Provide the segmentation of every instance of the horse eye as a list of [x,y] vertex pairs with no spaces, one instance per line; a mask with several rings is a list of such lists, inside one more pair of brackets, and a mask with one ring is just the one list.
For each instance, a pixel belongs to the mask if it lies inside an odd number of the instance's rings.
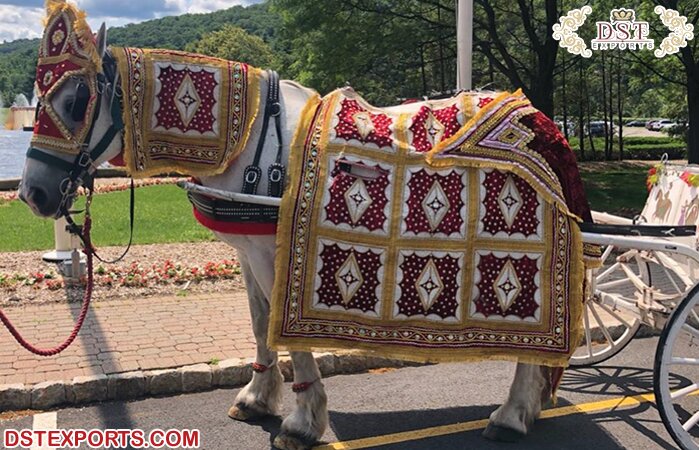
[[75,99],[68,99],[67,101],[66,99],[64,106],[64,110],[69,113],[72,112],[75,103]]

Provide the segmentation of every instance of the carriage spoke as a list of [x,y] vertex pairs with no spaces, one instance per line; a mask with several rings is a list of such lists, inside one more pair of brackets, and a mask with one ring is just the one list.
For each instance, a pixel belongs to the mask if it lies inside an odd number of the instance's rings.
[[684,325],[683,323],[682,329],[686,331],[695,338],[699,339],[699,330],[698,330],[695,328],[686,323]]
[[598,305],[617,320],[623,324],[626,328],[632,328],[632,325],[631,325],[614,311],[613,309],[602,303],[598,303]]
[[605,249],[600,259],[601,263],[604,264],[611,253],[614,249],[614,246],[612,245],[608,245]]
[[675,282],[673,277],[669,275],[667,271],[667,267],[670,267],[675,275],[680,278],[680,279],[686,286],[690,286],[694,284],[694,281],[688,276],[683,268],[674,260],[661,252],[653,252],[660,262],[660,265],[663,269],[668,277],[676,288],[679,294],[685,291],[678,288]]
[[598,289],[608,289],[616,287],[627,284],[630,282],[627,278],[617,280],[609,281],[605,283],[598,283],[597,286]]
[[642,279],[629,268],[624,264],[619,265],[625,273],[629,279],[639,291],[643,291],[645,289],[649,288]]
[[598,282],[598,283],[603,280],[605,279],[618,268],[621,264],[622,263],[616,262],[607,269],[596,277]]
[[686,422],[682,425],[682,428],[686,431],[688,431],[698,423],[699,423],[699,412],[697,412]]
[[677,365],[699,365],[699,358],[689,358],[677,357],[673,357],[670,362],[670,364]]
[[671,393],[671,399],[675,400],[675,399],[686,396],[693,393],[698,391],[699,389],[699,383],[694,383],[694,384],[678,390]]
[[586,304],[584,310],[584,325],[586,341],[586,345],[588,352],[588,356],[592,357],[593,355],[590,329],[589,322],[588,309],[590,305]]
[[608,341],[612,348],[614,348],[615,344],[607,328],[604,324],[599,315],[592,304],[590,306],[590,310],[592,313],[606,340]]

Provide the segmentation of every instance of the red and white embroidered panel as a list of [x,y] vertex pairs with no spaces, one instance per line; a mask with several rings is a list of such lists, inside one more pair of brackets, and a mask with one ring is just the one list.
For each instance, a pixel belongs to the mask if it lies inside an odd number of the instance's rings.
[[[324,195],[320,225],[351,231],[361,231],[381,235],[387,235],[391,225],[391,205],[392,191],[394,183],[394,172],[390,165],[367,159],[362,161],[356,157],[347,155],[341,155],[330,163],[332,168]],[[340,168],[339,163],[351,163],[355,170],[363,170],[372,175],[372,179],[354,176]]]
[[513,253],[479,250],[475,255],[475,275],[472,290],[469,316],[474,319],[481,319],[492,321],[532,322],[537,323],[541,321],[541,277],[540,273],[543,257],[542,253]]
[[403,201],[405,205],[402,209],[401,235],[405,237],[413,237],[463,239],[466,235],[466,214],[468,203],[468,170],[461,168],[437,171],[421,166],[416,167],[407,167],[406,171]]
[[398,256],[396,281],[397,285],[393,300],[393,318],[398,319],[423,319],[441,322],[457,322],[461,319],[462,311],[461,278],[463,274],[464,254],[453,252],[434,252],[415,250],[401,249]]
[[518,176],[512,173],[507,173],[492,169],[479,171],[479,182],[480,193],[478,231],[479,236],[512,239],[522,239],[536,241],[543,241],[543,199],[531,186]]
[[340,101],[334,115],[333,135],[330,139],[331,143],[344,144],[355,144],[390,151],[395,150],[395,123],[397,115],[391,116],[382,112],[374,112],[371,107],[359,99],[345,97]]
[[408,139],[411,145],[411,151],[419,153],[428,152],[438,143],[450,137],[464,125],[465,121],[464,115],[458,104],[454,104],[440,109],[433,109],[426,105],[421,107],[419,111],[412,117],[408,135]]
[[338,241],[326,239],[319,241],[320,246],[317,263],[318,270],[314,284],[314,295],[313,308],[319,310],[335,310],[373,317],[379,317],[381,309],[381,293],[386,254],[386,249],[363,246],[354,246]]
[[154,62],[155,84],[155,95],[152,119],[153,130],[178,135],[218,137],[220,130],[220,108],[222,69],[217,67],[194,66],[165,62]]

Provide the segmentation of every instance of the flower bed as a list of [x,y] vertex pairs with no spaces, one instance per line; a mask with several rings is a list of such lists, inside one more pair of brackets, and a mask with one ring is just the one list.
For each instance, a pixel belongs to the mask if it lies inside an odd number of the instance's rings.
[[[94,282],[96,286],[113,287],[148,287],[156,285],[184,285],[188,283],[198,283],[204,281],[210,281],[236,279],[241,275],[240,266],[237,261],[227,260],[216,262],[209,262],[202,266],[189,267],[185,265],[167,260],[161,264],[143,265],[137,262],[125,267],[115,266],[108,268],[99,264],[94,270]],[[0,273],[0,289],[11,292],[22,286],[29,286],[33,289],[57,290],[66,287],[62,276],[53,270],[43,272],[36,272],[24,274],[18,273]]]

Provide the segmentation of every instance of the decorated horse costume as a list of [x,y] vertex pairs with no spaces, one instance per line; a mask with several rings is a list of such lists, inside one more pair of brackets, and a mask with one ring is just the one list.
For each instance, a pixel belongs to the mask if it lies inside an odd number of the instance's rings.
[[[116,48],[106,51],[104,30],[94,42],[81,12],[62,0],[48,1],[49,18],[40,53],[37,83],[49,80],[41,92],[41,108],[20,195],[40,216],[56,216],[71,202],[73,189],[93,167],[110,158],[121,158],[134,178],[172,170],[197,176],[203,185],[232,191],[243,188],[248,167],[258,167],[258,174],[280,162],[288,164],[288,175],[277,228],[277,248],[271,236],[238,235],[217,231],[217,236],[237,248],[249,296],[257,349],[254,379],[238,394],[229,415],[242,421],[278,412],[282,385],[275,349],[291,349],[297,404],[274,443],[281,448],[306,448],[321,437],[328,421],[325,393],[310,349],[345,348],[413,360],[446,361],[500,358],[562,368],[579,340],[585,258],[576,221],[591,216],[571,151],[551,121],[535,110],[521,93],[493,95],[463,93],[453,99],[382,109],[372,107],[350,89],[337,90],[321,100],[316,93],[291,82],[275,83],[270,75],[245,64],[173,51]],[[559,377],[546,368],[519,363],[508,401],[493,413],[486,435],[498,439],[527,432]],[[279,89],[278,123],[267,132],[268,107],[259,100]],[[262,193],[272,181],[271,171],[259,181]],[[72,63],[82,72],[71,75]],[[259,159],[255,147],[265,151]]]
[[[565,178],[570,208],[556,172],[568,173],[559,161],[574,163],[570,150],[541,145],[530,126],[545,121],[521,93],[497,95],[491,102],[467,93],[438,104],[425,103],[384,110],[370,106],[349,88],[308,100],[291,149],[289,187],[282,203],[276,271],[279,280],[274,291],[269,344],[280,349],[365,349],[373,353],[422,361],[454,361],[498,357],[563,367],[579,339],[583,273],[582,244],[574,217],[590,214],[574,178]],[[213,175],[225,170],[247,141],[251,120],[257,115],[259,71],[242,64],[168,51],[113,48],[122,81],[126,130],[125,160],[132,175],[147,176],[170,169],[197,175]]]

